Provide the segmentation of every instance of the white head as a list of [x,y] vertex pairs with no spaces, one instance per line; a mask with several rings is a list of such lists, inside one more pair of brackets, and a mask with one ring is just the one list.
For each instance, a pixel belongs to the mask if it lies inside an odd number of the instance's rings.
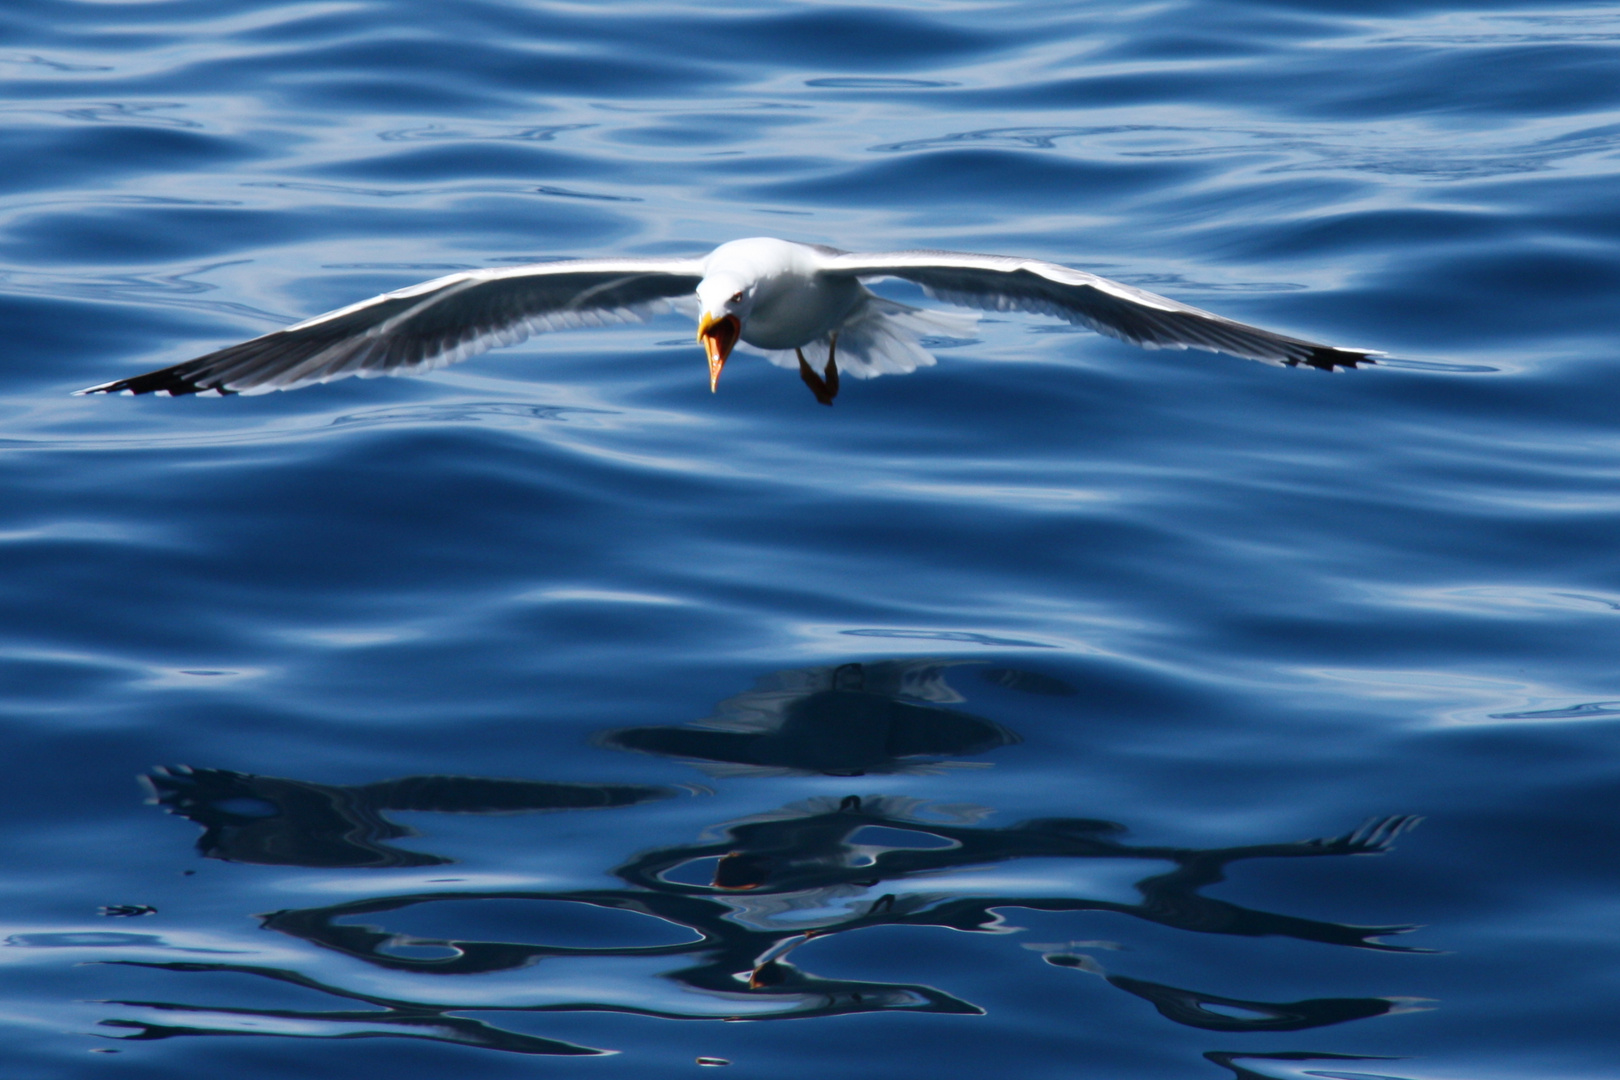
[[704,278],[696,288],[701,307],[698,335],[708,354],[712,391],[732,348],[743,335],[747,322],[763,292],[777,293],[780,279],[807,278],[810,267],[806,260],[809,249],[799,244],[772,238],[751,238],[728,242],[715,249],[706,260]]

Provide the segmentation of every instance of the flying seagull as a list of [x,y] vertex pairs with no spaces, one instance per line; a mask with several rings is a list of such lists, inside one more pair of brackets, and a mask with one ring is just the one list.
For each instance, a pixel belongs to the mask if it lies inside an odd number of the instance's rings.
[[1372,362],[1373,351],[1328,346],[1244,324],[1084,271],[1032,259],[928,250],[863,254],[769,238],[730,241],[701,258],[606,258],[549,262],[457,273],[378,296],[170,367],[80,390],[78,394],[166,392],[172,396],[203,392],[257,394],[339,379],[423,372],[544,331],[638,320],[697,298],[698,338],[707,353],[711,391],[738,341],[762,350],[778,366],[796,367],[820,403],[831,404],[838,391],[840,370],[859,378],[908,372],[935,362],[920,340],[927,334],[970,333],[974,317],[913,308],[875,295],[862,282],[884,277],[909,280],[940,301],[987,311],[1021,311],[1049,315],[1146,348],[1195,348],[1268,362],[1330,370]]

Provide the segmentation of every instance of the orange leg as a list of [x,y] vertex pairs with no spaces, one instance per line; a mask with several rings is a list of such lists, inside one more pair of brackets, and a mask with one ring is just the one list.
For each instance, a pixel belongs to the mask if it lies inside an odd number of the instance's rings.
[[836,347],[836,332],[831,337],[829,348],[829,356],[823,375],[818,375],[807,362],[801,350],[796,349],[800,367],[801,378],[810,389],[818,402],[824,405],[831,406],[839,391],[840,381],[835,359]]

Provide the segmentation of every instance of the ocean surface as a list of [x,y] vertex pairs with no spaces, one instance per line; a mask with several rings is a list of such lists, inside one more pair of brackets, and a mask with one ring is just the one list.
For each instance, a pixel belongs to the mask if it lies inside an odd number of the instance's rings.
[[[1612,5],[1424,0],[1224,2],[277,2],[5,0],[0,29],[0,1075],[36,1078],[638,1077],[1225,1080],[1586,1080],[1620,1073],[1620,14]],[[695,254],[755,234],[864,250],[929,247],[1023,255],[1081,267],[1281,332],[1390,354],[1378,367],[1333,375],[1187,351],[1146,351],[1039,317],[997,313],[914,374],[846,382],[828,409],[791,373],[739,353],[712,395],[690,317],[546,335],[423,377],[350,381],[256,397],[70,396],[452,270],[576,256]]]

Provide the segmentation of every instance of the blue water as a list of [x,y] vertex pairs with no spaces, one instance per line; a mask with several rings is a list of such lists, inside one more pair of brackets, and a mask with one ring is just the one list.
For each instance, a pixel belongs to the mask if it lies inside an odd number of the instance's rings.
[[[736,1078],[1590,1078],[1616,1076],[1620,891],[1620,434],[1620,17],[1611,6],[1513,3],[953,3],[87,2],[9,0],[0,11],[0,800],[0,1043],[6,1077],[687,1077],[715,1058]],[[739,355],[712,396],[689,319],[550,335],[419,379],[354,380],[259,398],[71,398],[71,390],[171,363],[447,270],[597,253],[690,254],[750,234],[877,250],[923,246],[1020,254],[1080,266],[1287,333],[1390,353],[1388,365],[1332,376],[1192,352],[1150,352],[1024,316],[996,317],[917,374],[853,381],[824,409],[791,374]]]

